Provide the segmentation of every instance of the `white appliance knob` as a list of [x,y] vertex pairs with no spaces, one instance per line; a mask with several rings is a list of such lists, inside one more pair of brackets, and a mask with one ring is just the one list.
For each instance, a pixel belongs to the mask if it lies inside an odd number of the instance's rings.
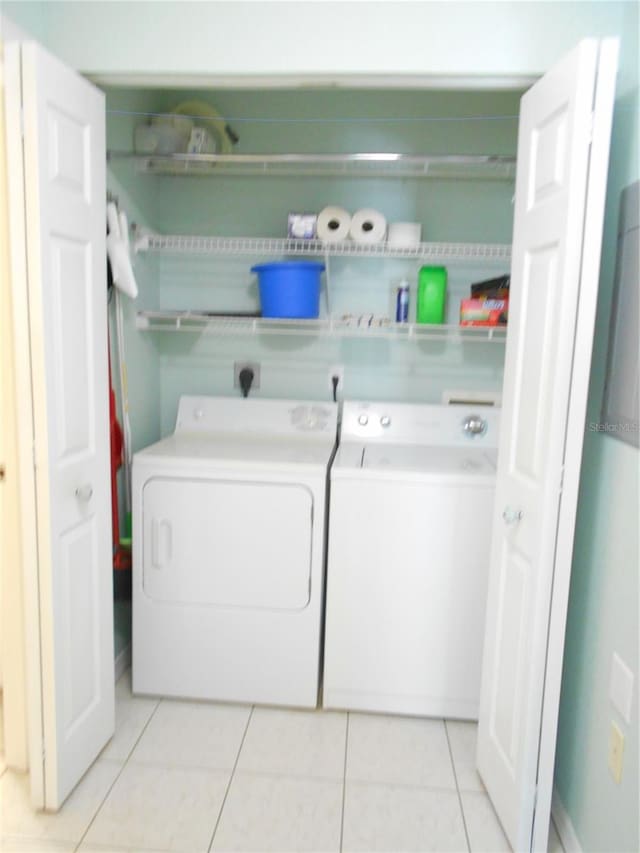
[[361,414],[358,418],[358,423],[363,426],[367,426],[369,418],[366,414]]
[[391,420],[390,416],[386,415],[385,415],[380,418],[380,423],[382,427],[389,427],[391,424]]
[[194,416],[196,420],[201,420],[204,416],[204,411],[202,408],[198,408],[194,410]]

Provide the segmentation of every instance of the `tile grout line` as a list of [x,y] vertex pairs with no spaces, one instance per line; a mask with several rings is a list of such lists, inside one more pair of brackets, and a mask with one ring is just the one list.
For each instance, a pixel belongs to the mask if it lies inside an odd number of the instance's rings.
[[342,853],[343,845],[344,822],[344,818],[346,795],[346,778],[348,754],[349,727],[350,713],[347,711],[346,718],[345,747],[343,771],[343,779],[342,804],[340,830],[340,842],[339,851]]
[[244,744],[255,707],[252,704],[245,728],[236,757],[224,795],[207,850],[207,853],[211,853],[211,851],[223,812],[239,760],[240,755]]
[[[99,805],[95,811],[84,832],[74,849],[74,853],[77,853],[106,801],[125,769],[133,752],[136,748],[139,742],[156,713],[162,702],[162,698],[160,698],[145,724],[137,739],[131,748],[118,773],[109,787]],[[96,760],[99,760],[99,755]]]
[[467,850],[471,852],[471,847],[464,808],[462,800],[461,792],[459,787],[456,769],[449,733],[446,719],[443,719],[443,722],[452,766],[458,799],[462,817],[464,830],[467,844]]

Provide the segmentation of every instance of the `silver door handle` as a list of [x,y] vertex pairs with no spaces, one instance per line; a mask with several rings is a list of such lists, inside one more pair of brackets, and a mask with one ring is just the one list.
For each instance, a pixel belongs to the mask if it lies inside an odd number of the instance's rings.
[[76,488],[75,493],[76,498],[81,501],[88,502],[91,498],[93,494],[93,490],[91,484],[85,484]]
[[509,507],[506,507],[503,512],[502,515],[504,522],[508,525],[512,525],[518,523],[522,519],[523,515],[523,510],[515,510]]

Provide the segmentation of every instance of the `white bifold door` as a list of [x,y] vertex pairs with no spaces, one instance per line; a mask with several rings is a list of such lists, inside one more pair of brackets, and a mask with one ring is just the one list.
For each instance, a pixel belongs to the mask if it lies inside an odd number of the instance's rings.
[[5,46],[8,169],[10,177],[10,223],[18,393],[24,565],[30,768],[34,806],[57,810],[114,731],[114,659],[108,395],[107,310],[105,235],[105,111],[103,94],[33,43],[14,43]]
[[617,42],[586,40],[542,78],[522,99],[520,115],[510,307],[485,639],[478,744],[478,768],[514,850],[546,850],[552,784],[566,614],[597,291],[609,145],[617,61]]

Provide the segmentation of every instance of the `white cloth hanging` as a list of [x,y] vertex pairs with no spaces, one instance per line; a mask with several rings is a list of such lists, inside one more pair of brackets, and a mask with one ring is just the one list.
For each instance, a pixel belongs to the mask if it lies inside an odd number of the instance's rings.
[[106,242],[108,256],[111,266],[113,281],[118,289],[133,299],[138,296],[138,289],[131,263],[129,245],[129,231],[126,212],[118,212],[114,203],[110,201],[107,205],[107,220],[108,232]]

